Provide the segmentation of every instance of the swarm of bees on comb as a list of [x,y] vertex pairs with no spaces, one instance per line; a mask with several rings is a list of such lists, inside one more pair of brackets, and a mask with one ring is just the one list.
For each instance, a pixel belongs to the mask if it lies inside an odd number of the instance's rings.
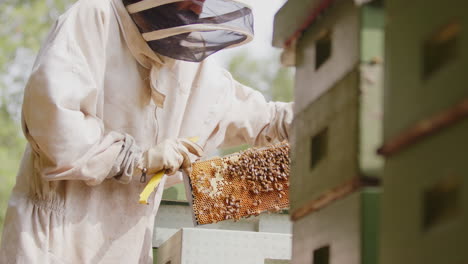
[[196,222],[200,225],[214,223],[221,221],[232,219],[236,221],[244,217],[256,216],[263,212],[268,211],[276,212],[289,207],[289,180],[290,170],[289,145],[283,143],[265,148],[252,148],[240,153],[205,161],[195,162],[192,168],[192,172],[189,177],[192,195],[192,203]]

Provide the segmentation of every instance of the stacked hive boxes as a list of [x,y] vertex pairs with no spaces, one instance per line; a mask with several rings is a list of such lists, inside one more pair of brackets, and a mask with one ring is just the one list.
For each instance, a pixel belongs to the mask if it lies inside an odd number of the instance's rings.
[[461,0],[447,1],[428,0],[424,1],[387,1],[386,6],[388,13],[386,53],[387,61],[386,72],[388,80],[386,87],[384,132],[385,144],[381,151],[386,157],[384,194],[382,198],[382,213],[380,263],[384,264],[405,263],[425,264],[452,263],[468,263],[468,253],[467,249],[468,241],[468,119],[468,93],[467,80],[468,58],[468,2]]
[[292,170],[290,192],[291,217],[293,221],[293,248],[292,263],[337,264],[377,263],[377,238],[378,208],[380,193],[379,185],[382,163],[375,151],[381,143],[381,115],[383,34],[382,9],[379,3],[364,6],[352,0],[288,1],[276,15],[274,43],[286,49],[284,61],[296,65],[295,110],[294,138],[292,144]]

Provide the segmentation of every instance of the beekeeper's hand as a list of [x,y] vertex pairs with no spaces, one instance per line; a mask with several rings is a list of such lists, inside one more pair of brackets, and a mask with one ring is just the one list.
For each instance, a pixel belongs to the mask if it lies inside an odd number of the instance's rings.
[[139,165],[140,169],[147,168],[147,174],[151,175],[163,170],[169,175],[176,173],[179,169],[183,169],[188,175],[191,171],[191,161],[189,155],[189,153],[193,154],[199,157],[203,155],[203,149],[198,144],[194,143],[188,139],[168,139],[151,148],[143,154],[142,158]]

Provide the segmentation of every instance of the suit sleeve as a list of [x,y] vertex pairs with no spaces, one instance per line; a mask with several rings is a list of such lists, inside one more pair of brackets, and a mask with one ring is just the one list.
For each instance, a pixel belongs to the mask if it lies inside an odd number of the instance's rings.
[[129,182],[121,176],[132,172],[133,165],[141,154],[131,136],[111,131],[105,131],[102,116],[104,74],[106,66],[107,38],[109,31],[110,7],[105,5],[105,1],[80,1],[57,21],[38,56],[25,91],[23,107],[23,127],[25,134],[35,153],[35,168],[45,180],[82,180],[91,185],[98,184],[107,178],[115,176],[125,182]]
[[224,139],[221,147],[228,147],[247,143],[253,146],[264,146],[272,143],[284,141],[289,139],[291,125],[293,118],[293,103],[275,102],[267,102],[261,93],[241,84],[233,79],[229,73],[225,73],[226,77],[231,79],[231,87],[228,98],[228,107],[226,112],[220,122],[219,128],[224,132]]

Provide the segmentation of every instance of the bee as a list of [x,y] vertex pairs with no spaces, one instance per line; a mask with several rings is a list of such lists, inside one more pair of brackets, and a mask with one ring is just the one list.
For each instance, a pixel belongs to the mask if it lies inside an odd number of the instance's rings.
[[274,186],[276,190],[281,191],[284,189],[283,185],[279,183],[275,183]]

